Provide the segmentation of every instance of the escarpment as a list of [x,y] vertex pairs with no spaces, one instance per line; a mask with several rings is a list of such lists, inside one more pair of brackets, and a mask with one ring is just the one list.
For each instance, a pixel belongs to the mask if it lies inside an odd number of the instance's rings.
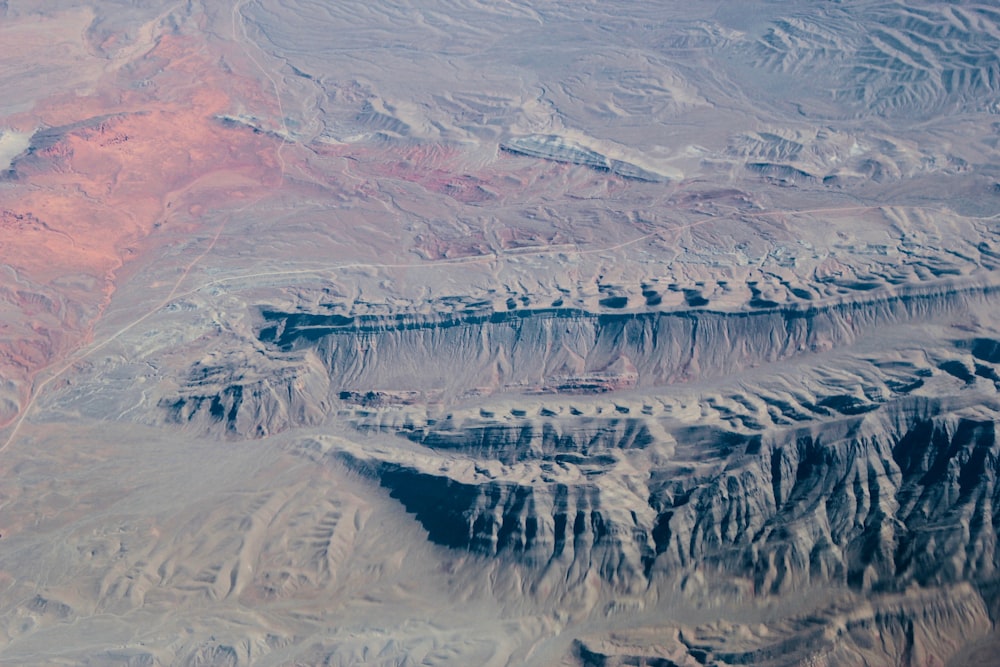
[[[165,397],[161,403],[175,421],[225,425],[226,430],[241,435],[258,435],[293,425],[298,417],[315,424],[335,406],[395,406],[433,401],[439,396],[466,397],[503,393],[546,395],[590,395],[715,379],[767,364],[841,348],[889,326],[929,321],[997,300],[995,285],[972,283],[869,293],[865,298],[795,307],[752,308],[729,312],[704,309],[587,312],[572,307],[497,311],[483,308],[439,315],[351,316],[330,312],[285,312],[263,309],[257,334],[265,352],[249,366],[277,369],[265,375],[248,373],[245,366],[227,362],[193,368],[175,396]],[[827,396],[833,410],[865,409],[867,401]],[[971,352],[989,356],[981,342]]]
[[[1000,449],[1000,335],[989,325],[999,297],[990,275],[948,276],[916,284],[851,289],[841,294],[780,303],[754,284],[743,307],[717,308],[696,288],[676,287],[673,305],[606,295],[584,308],[539,298],[501,301],[474,294],[389,307],[327,298],[308,291],[247,311],[240,335],[248,351],[235,355],[209,349],[157,398],[164,419],[191,431],[235,439],[284,435],[294,452],[357,478],[413,519],[431,545],[455,560],[453,582],[474,581],[506,603],[633,619],[635,632],[576,639],[572,655],[581,664],[799,664],[820,650],[834,664],[915,664],[945,657],[991,631],[997,598]],[[811,614],[785,614],[764,633],[734,618],[726,628],[656,622],[656,642],[642,634],[642,619],[669,604],[717,604],[733,610],[816,595]],[[941,642],[934,630],[965,639]]]
[[[513,568],[538,600],[594,606],[588,582],[601,581],[607,595],[651,601],[671,590],[707,590],[706,595],[775,597],[821,588],[878,596],[963,584],[987,586],[1000,564],[997,547],[1000,397],[1000,337],[985,327],[941,336],[937,323],[991,311],[998,299],[990,282],[944,281],[929,286],[867,291],[849,299],[723,311],[705,307],[584,310],[571,307],[498,310],[485,304],[441,313],[354,314],[335,305],[298,310],[262,308],[256,320],[253,355],[206,355],[160,404],[168,419],[191,428],[236,437],[257,437],[308,426],[300,451],[359,474],[379,486],[421,525],[431,543]],[[910,632],[877,615],[867,632]],[[885,339],[898,341],[892,354],[884,353]]]
[[[532,567],[560,562],[566,568],[592,569],[626,590],[698,572],[749,580],[756,594],[779,594],[810,586],[833,584],[857,590],[903,590],[912,585],[924,586],[990,579],[997,569],[997,478],[1000,466],[997,426],[1000,404],[994,396],[987,408],[901,398],[863,416],[844,416],[807,427],[795,426],[753,435],[716,431],[711,438],[723,446],[707,447],[703,433],[659,423],[652,428],[665,435],[639,448],[628,428],[617,431],[620,447],[591,448],[592,434],[584,430],[578,440],[563,436],[563,450],[531,454],[527,439],[524,458],[488,465],[483,433],[500,435],[496,452],[510,447],[501,427],[486,431],[469,425],[468,450],[453,443],[439,449],[434,439],[424,438],[425,448],[409,458],[381,457],[360,447],[336,452],[336,458],[378,480],[426,528],[430,539],[443,545],[491,556],[506,556]],[[509,426],[515,434],[528,427],[522,423]]]
[[[161,399],[170,420],[243,436],[267,435],[294,426],[346,425],[359,443],[334,446],[329,456],[377,481],[424,526],[431,541],[450,548],[512,560],[532,571],[595,572],[622,591],[635,591],[698,574],[717,573],[762,596],[827,584],[862,591],[884,591],[989,579],[997,569],[997,424],[1000,359],[992,336],[968,336],[890,360],[865,355],[863,341],[874,332],[908,331],[960,311],[992,307],[997,297],[991,285],[946,285],[799,308],[769,308],[726,312],[698,309],[592,313],[570,308],[384,317],[262,311],[257,355],[200,364],[176,397]],[[441,395],[476,397],[475,408],[450,408]],[[753,370],[762,364],[788,369],[778,381]],[[825,369],[822,360],[830,354],[847,354]],[[512,406],[503,401],[510,394],[522,397]]]

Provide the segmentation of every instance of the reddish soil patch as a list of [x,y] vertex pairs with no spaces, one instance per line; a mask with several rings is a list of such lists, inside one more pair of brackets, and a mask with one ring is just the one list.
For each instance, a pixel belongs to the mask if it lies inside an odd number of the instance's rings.
[[[220,57],[203,44],[185,37],[163,36],[148,54],[105,76],[94,92],[86,95],[67,94],[45,100],[29,113],[2,120],[10,127],[39,128],[32,150],[14,163],[11,186],[0,189],[0,248],[7,271],[0,271],[0,306],[5,327],[0,330],[0,376],[14,381],[19,405],[24,407],[34,375],[64,359],[83,344],[114,291],[116,272],[128,261],[157,243],[150,235],[161,228],[190,232],[211,221],[212,210],[236,198],[253,201],[280,181],[276,139],[239,126],[226,126],[215,117],[232,111],[233,99],[270,110],[271,101],[254,81],[240,79],[220,66]],[[0,400],[0,428],[18,417],[8,395],[6,407]]]

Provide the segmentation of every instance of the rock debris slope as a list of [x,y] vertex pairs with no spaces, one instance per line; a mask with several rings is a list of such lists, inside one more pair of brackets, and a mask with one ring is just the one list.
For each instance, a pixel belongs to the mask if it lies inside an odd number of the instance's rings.
[[99,3],[90,8],[0,2],[1,80],[11,92],[0,113],[0,623],[0,661],[5,664],[182,665],[987,665],[1000,647],[1000,490],[1000,138],[1000,13],[988,3],[579,3],[373,2]]

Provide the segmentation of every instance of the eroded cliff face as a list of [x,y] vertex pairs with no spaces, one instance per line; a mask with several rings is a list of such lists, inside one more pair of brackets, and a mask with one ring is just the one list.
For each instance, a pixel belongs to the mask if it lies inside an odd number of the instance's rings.
[[[900,394],[857,416],[854,409],[756,433],[677,425],[675,420],[646,416],[599,419],[568,431],[557,417],[513,418],[506,424],[486,427],[475,420],[393,432],[423,447],[406,457],[327,441],[327,458],[376,480],[420,522],[433,542],[507,565],[496,586],[500,594],[518,595],[505,583],[514,578],[542,604],[615,613],[622,608],[642,608],[678,591],[685,600],[795,599],[812,591],[841,591],[840,600],[815,615],[791,616],[780,629],[753,626],[656,628],[634,646],[617,634],[577,645],[579,662],[586,665],[677,664],[851,665],[857,663],[919,665],[945,660],[966,642],[986,636],[994,626],[989,608],[996,604],[997,541],[1000,403],[992,386],[977,395],[940,399]],[[594,576],[602,582],[602,595],[587,589]],[[461,433],[467,434],[466,449],[456,444]]]
[[[527,564],[594,570],[624,590],[642,590],[652,581],[698,571],[743,579],[755,594],[780,594],[810,586],[833,584],[860,590],[902,590],[911,585],[929,586],[994,577],[997,565],[996,547],[997,401],[974,407],[901,397],[864,416],[831,417],[814,426],[774,429],[761,436],[722,431],[671,430],[661,422],[647,427],[637,418],[624,425],[611,420],[596,433],[585,429],[556,439],[552,425],[523,423],[485,431],[467,423],[470,448],[436,447],[437,440],[424,436],[422,455],[414,460],[380,460],[359,447],[336,454],[351,467],[373,476],[423,524],[433,542],[490,556],[508,554]],[[524,445],[524,456],[501,464],[500,473],[472,462],[472,471],[450,459],[502,461],[492,454],[509,449],[510,435]],[[667,435],[646,442],[634,434],[653,430]],[[493,450],[481,447],[487,435],[498,435]],[[560,445],[547,451],[530,445],[547,442]]]
[[[333,313],[286,313],[263,309],[257,335],[263,346],[260,354],[247,360],[227,358],[195,366],[177,395],[160,402],[175,422],[224,423],[227,432],[258,437],[299,423],[315,424],[336,405],[399,406],[446,396],[467,397],[503,393],[585,395],[709,380],[799,356],[843,347],[886,326],[930,321],[996,301],[997,287],[986,281],[877,291],[863,298],[760,308],[751,307],[727,312],[704,309],[644,309],[627,312],[590,312],[569,308],[495,311],[483,308],[435,315],[349,316]],[[829,395],[803,413],[860,412],[870,408],[870,397]],[[957,363],[951,372],[973,379],[977,362]],[[990,357],[991,351],[979,349],[979,356]],[[922,381],[915,375],[908,380],[917,385]]]
[[775,664],[923,664],[948,659],[963,643],[990,633],[997,554],[1000,394],[1000,338],[982,326],[941,337],[935,322],[992,313],[998,294],[990,284],[965,280],[790,307],[751,307],[729,312],[700,308],[591,312],[567,308],[391,317],[263,310],[256,324],[260,352],[231,376],[232,363],[198,367],[175,398],[160,400],[168,419],[201,430],[251,438],[291,427],[317,426],[296,450],[306,457],[359,474],[382,488],[422,525],[430,542],[475,557],[501,600],[528,595],[542,608],[572,608],[585,613],[654,609],[672,596],[738,606],[750,600],[781,600],[819,593],[815,615],[790,616],[766,633],[748,625],[675,627],[670,641],[626,634],[579,641],[573,653],[582,664]]

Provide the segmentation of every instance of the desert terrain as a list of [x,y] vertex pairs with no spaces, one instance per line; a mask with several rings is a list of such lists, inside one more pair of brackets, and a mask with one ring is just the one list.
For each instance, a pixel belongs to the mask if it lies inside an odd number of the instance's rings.
[[1000,613],[1000,12],[989,3],[801,2],[315,2],[304,0],[35,2],[0,1],[0,490],[0,664],[33,665],[948,665],[993,665]]

